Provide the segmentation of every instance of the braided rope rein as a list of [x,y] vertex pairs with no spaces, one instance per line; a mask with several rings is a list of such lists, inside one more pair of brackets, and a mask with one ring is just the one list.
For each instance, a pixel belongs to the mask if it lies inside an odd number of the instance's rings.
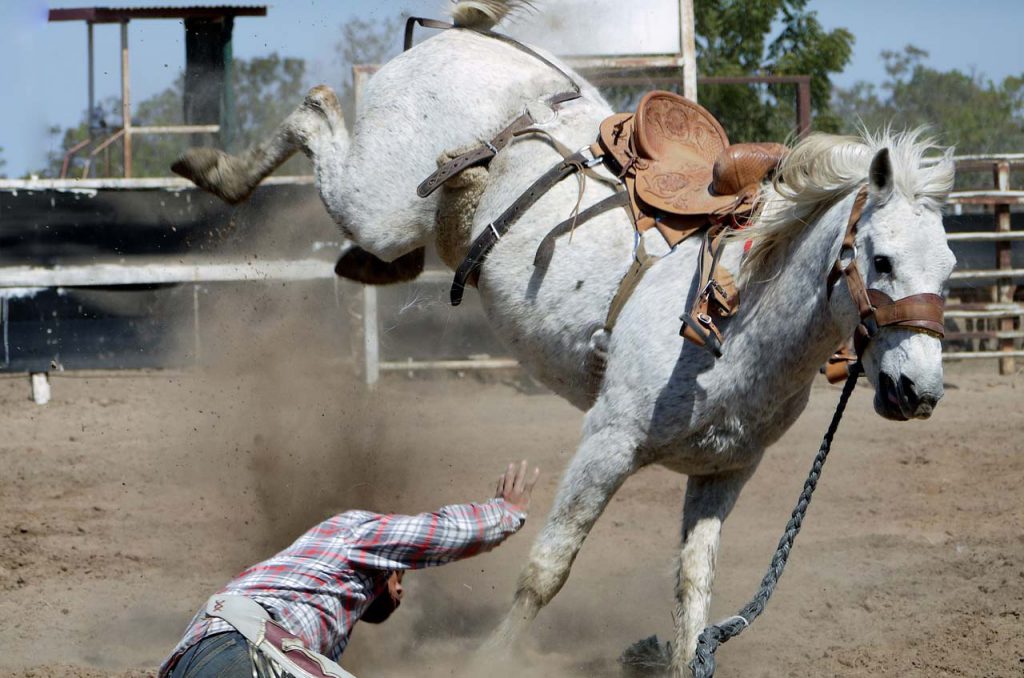
[[834,414],[822,442],[802,491],[760,587],[750,602],[740,610],[738,614],[705,628],[698,639],[695,656],[690,665],[695,678],[712,678],[715,671],[714,653],[721,644],[738,635],[750,625],[763,611],[783,571],[821,473],[822,469],[830,450],[832,441],[861,371],[859,363],[852,365]]

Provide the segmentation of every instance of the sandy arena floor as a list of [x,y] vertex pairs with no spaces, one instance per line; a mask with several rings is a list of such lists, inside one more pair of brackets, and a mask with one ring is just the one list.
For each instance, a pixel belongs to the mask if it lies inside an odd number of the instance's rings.
[[[452,502],[486,498],[503,463],[526,455],[544,469],[532,518],[521,534],[490,555],[407,577],[407,605],[385,627],[358,626],[344,662],[358,676],[450,676],[489,630],[509,602],[517,571],[551,503],[558,476],[575,449],[581,415],[556,397],[524,387],[514,378],[486,383],[471,378],[418,381],[393,376],[368,395],[340,363],[296,364],[258,354],[202,370],[63,375],[53,378],[54,400],[42,408],[31,403],[24,375],[0,379],[4,431],[0,443],[0,674],[14,676],[148,675],[174,644],[195,607],[237,571],[280,548],[321,517],[352,506],[414,513]],[[868,387],[856,392],[786,573],[764,616],[746,634],[719,650],[719,676],[1024,676],[1024,480],[1022,377],[998,377],[992,364],[949,367],[947,396],[930,422],[888,423],[872,413]],[[631,642],[653,633],[668,636],[683,477],[652,467],[627,482],[589,539],[564,590],[539,618],[520,663],[494,667],[493,676],[617,676],[616,657]],[[726,525],[715,590],[714,617],[731,615],[755,589],[794,502],[839,392],[821,382],[800,422],[768,454]]]

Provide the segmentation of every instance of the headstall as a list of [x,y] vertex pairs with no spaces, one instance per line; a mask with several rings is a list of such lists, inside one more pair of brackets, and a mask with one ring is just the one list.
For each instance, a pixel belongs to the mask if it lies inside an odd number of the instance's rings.
[[858,310],[860,321],[853,335],[855,353],[851,354],[844,348],[831,357],[824,371],[832,383],[843,380],[852,369],[861,369],[860,362],[869,344],[884,327],[897,327],[927,334],[941,339],[944,335],[944,298],[937,294],[927,293],[915,294],[895,300],[879,290],[866,287],[856,260],[857,255],[856,238],[858,225],[866,204],[868,193],[867,187],[863,186],[858,192],[852,208],[839,254],[830,271],[827,280],[827,294],[830,299],[835,285],[841,277],[845,278],[848,291]]

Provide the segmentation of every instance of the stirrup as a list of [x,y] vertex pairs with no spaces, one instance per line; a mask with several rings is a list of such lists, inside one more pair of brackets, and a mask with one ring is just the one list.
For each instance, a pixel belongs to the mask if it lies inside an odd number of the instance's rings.
[[[716,334],[708,326],[707,328],[700,322],[694,318],[689,313],[685,313],[679,317],[683,324],[680,330],[680,336],[708,351],[716,358],[722,357],[721,346],[721,342]],[[709,316],[709,322],[712,322]]]

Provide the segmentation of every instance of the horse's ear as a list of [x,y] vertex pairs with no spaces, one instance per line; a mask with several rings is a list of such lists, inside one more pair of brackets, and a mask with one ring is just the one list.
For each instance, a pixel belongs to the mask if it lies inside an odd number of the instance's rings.
[[886,199],[891,192],[893,187],[893,173],[889,149],[884,147],[876,154],[871,163],[869,173],[870,184],[871,192],[881,199]]

